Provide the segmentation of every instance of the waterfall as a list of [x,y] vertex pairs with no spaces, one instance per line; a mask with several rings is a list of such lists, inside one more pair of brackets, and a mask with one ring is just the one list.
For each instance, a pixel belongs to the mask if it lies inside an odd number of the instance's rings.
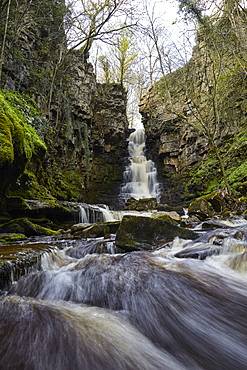
[[129,139],[129,143],[128,147],[130,159],[130,163],[124,172],[123,176],[124,180],[124,184],[121,190],[121,198],[127,201],[131,196],[137,199],[150,198],[156,198],[159,202],[159,184],[157,180],[157,170],[153,161],[146,158],[145,153],[145,132],[143,128],[139,128],[130,134]]
[[115,221],[116,219],[114,216],[113,212],[109,210],[109,208],[105,205],[93,205],[84,203],[79,205],[80,213],[80,221],[83,223],[93,223],[100,222]]

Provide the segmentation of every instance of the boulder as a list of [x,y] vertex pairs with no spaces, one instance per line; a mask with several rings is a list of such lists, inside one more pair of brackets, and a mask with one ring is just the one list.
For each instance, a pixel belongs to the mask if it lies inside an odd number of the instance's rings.
[[247,209],[247,204],[246,199],[236,198],[231,195],[227,193],[226,189],[221,189],[221,191],[212,193],[202,197],[198,198],[189,205],[188,212],[189,216],[195,216],[202,220],[213,217],[214,215],[218,214],[223,217],[229,215],[240,215],[244,213]]
[[58,232],[38,225],[31,222],[29,219],[25,218],[21,218],[19,219],[15,219],[4,224],[0,226],[0,233],[12,233],[23,234],[28,237],[33,236],[39,236],[43,235],[45,236],[56,235],[59,233]]
[[91,224],[89,223],[77,223],[79,224],[75,224],[71,226],[70,230],[71,234],[79,233],[83,232],[83,231],[91,226]]
[[177,252],[175,255],[176,258],[191,258],[203,260],[207,258],[206,257],[214,255],[218,255],[220,252],[220,247],[216,245],[204,245],[202,246],[201,244],[197,246],[196,245],[191,247],[185,248],[181,251]]
[[71,228],[71,232],[74,236],[78,236],[88,238],[103,237],[110,234],[115,234],[120,225],[120,221],[112,221],[114,222],[109,222],[95,223],[90,225],[86,224],[81,224],[73,225]]
[[143,250],[152,250],[172,240],[177,236],[186,239],[194,239],[197,237],[196,233],[190,230],[177,226],[177,223],[168,216],[166,214],[166,218],[160,219],[155,219],[150,217],[125,215],[116,234],[116,246],[121,248],[126,251]]
[[162,219],[162,218],[166,219],[166,215],[167,216],[172,219],[176,221],[180,221],[181,220],[181,216],[175,211],[165,212],[167,211],[160,211],[153,213],[151,216],[156,219]]
[[189,205],[188,212],[189,216],[195,216],[199,218],[200,220],[204,220],[208,218],[210,218],[214,216],[215,212],[212,205],[205,199],[203,198],[198,198]]
[[157,208],[157,202],[156,198],[152,198],[138,199],[140,200],[133,198],[135,197],[132,197],[127,200],[125,207],[126,210],[130,210],[145,211],[152,210]]

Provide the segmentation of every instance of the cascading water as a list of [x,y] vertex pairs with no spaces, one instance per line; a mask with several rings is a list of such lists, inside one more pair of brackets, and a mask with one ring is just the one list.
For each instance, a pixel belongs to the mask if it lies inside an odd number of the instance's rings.
[[[83,253],[83,245],[78,249],[78,239],[69,248],[57,249],[43,260],[43,271],[25,276],[12,286],[6,295],[0,299],[0,369],[65,370],[69,369],[102,370],[127,370],[183,370],[191,369],[202,370],[245,370],[247,366],[247,319],[246,312],[247,298],[246,275],[247,225],[245,219],[241,224],[234,224],[222,229],[223,223],[218,223],[221,228],[198,234],[199,238],[194,241],[184,241],[177,238],[168,246],[155,251],[137,252],[118,254],[98,254],[91,244],[100,240],[83,241],[86,253]],[[208,248],[218,247],[218,252],[212,255]],[[18,337],[18,347],[13,345]],[[196,252],[201,259],[194,259]],[[207,259],[203,256],[207,251]]]
[[79,204],[80,214],[80,221],[83,223],[93,223],[100,222],[115,221],[116,219],[114,216],[114,212],[109,210],[109,208],[105,205],[94,205],[83,203],[84,204]]
[[143,128],[139,128],[130,134],[129,139],[129,143],[128,147],[130,158],[130,163],[127,167],[123,175],[124,179],[124,184],[121,190],[121,198],[127,201],[131,196],[137,199],[150,198],[156,198],[159,202],[159,184],[157,180],[157,170],[153,161],[146,158],[145,153],[145,132]]

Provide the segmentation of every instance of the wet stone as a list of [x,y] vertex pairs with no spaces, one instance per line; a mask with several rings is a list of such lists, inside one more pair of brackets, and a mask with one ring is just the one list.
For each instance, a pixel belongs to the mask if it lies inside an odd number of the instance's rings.
[[184,239],[191,239],[193,240],[197,238],[197,234],[194,232],[185,228],[179,227],[176,222],[167,215],[165,218],[159,219],[155,219],[150,217],[140,216],[134,216],[126,215],[123,219],[119,228],[116,234],[116,246],[121,248],[126,251],[141,250],[150,250],[155,249],[170,241],[174,239],[174,237],[178,236]]

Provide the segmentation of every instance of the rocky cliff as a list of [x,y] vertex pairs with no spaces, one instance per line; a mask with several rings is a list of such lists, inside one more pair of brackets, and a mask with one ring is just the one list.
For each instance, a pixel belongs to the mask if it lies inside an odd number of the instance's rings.
[[[37,151],[30,156],[24,158],[15,151],[15,161],[5,162],[5,166],[13,168],[14,175],[8,176],[5,167],[0,167],[0,173],[5,175],[6,183],[0,194],[16,195],[35,199],[46,198],[73,201],[79,201],[117,205],[119,192],[127,149],[128,124],[126,114],[126,93],[120,85],[97,85],[92,66],[78,50],[70,51],[66,50],[65,35],[62,25],[66,10],[63,0],[57,1],[35,1],[11,2],[10,21],[6,41],[1,85],[5,103],[22,115],[21,120],[37,132],[47,150],[41,153]],[[0,26],[0,35],[4,33],[6,7],[4,8]],[[64,57],[63,62],[56,71],[62,49]]]
[[[235,37],[228,32],[228,39],[221,40],[221,53],[219,54],[219,45],[213,45],[204,32],[198,32],[197,41],[191,60],[183,67],[164,77],[154,85],[141,101],[140,108],[147,136],[147,147],[149,155],[156,163],[158,168],[159,180],[163,186],[163,191],[161,201],[172,205],[185,205],[195,197],[225,186],[216,150],[224,163],[226,174],[231,187],[246,196],[246,138],[247,118],[246,114],[247,98],[246,62],[243,56],[243,49],[241,45],[236,43]],[[222,31],[226,21],[222,19],[215,25]],[[232,56],[233,45],[236,54]]]

